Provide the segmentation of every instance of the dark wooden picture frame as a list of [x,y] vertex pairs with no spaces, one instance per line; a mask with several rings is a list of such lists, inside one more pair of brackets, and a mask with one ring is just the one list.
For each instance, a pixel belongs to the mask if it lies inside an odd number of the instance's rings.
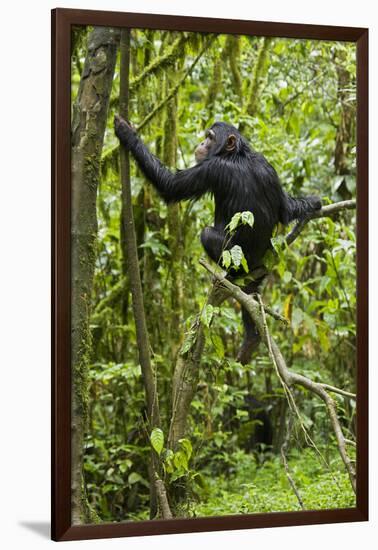
[[[368,262],[368,29],[360,28],[246,21],[114,12],[60,9],[52,10],[52,315],[52,538],[57,541],[171,533],[192,532],[358,521],[366,521],[368,517]],[[355,508],[311,511],[269,513],[188,519],[161,520],[76,526],[71,526],[71,325],[71,238],[71,153],[70,149],[71,111],[70,41],[72,25],[86,25],[242,34],[248,35],[350,41],[357,44],[357,364],[357,495]]]

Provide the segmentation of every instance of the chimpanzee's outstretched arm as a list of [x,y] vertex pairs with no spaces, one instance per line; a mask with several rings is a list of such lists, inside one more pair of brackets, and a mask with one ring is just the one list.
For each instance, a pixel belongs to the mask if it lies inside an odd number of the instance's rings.
[[305,218],[307,214],[319,210],[322,206],[322,202],[320,198],[316,196],[311,196],[300,198],[295,198],[290,196],[285,193],[284,198],[284,207],[281,211],[281,220],[284,224],[288,224],[292,220]]
[[124,147],[131,152],[143,173],[158,191],[166,202],[176,202],[187,199],[197,199],[211,189],[211,170],[209,170],[209,161],[206,160],[191,168],[173,173],[168,170],[148,149],[137,135],[134,129],[124,120],[120,117],[116,116],[114,121],[115,127],[115,133]]

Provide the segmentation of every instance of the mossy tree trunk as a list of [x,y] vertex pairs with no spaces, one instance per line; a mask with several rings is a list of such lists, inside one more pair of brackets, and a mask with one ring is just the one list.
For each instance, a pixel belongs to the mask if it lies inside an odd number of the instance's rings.
[[253,116],[257,113],[258,104],[264,80],[267,72],[268,66],[267,62],[268,48],[271,38],[262,38],[258,48],[256,60],[254,65],[252,77],[249,92],[248,102],[246,108],[248,115]]
[[[170,333],[172,340],[176,345],[172,346],[172,350],[171,359],[173,360],[177,352],[177,348],[182,330],[181,325],[183,318],[183,305],[184,301],[183,280],[183,260],[184,252],[183,241],[184,239],[181,215],[181,205],[177,203],[168,206],[168,215],[167,219],[169,248],[171,252],[170,269],[171,288],[170,291],[171,309],[170,320]],[[163,162],[166,166],[176,169],[177,157],[177,94],[166,104],[166,115],[164,127],[163,152]],[[166,75],[166,88],[167,94],[174,81],[173,72]]]
[[115,29],[98,27],[93,30],[88,38],[88,49],[77,98],[73,107],[72,136],[72,279],[72,405],[71,409],[72,449],[71,473],[72,477],[72,524],[92,522],[94,518],[86,498],[83,474],[83,450],[88,411],[88,365],[91,346],[91,338],[89,326],[89,318],[96,252],[97,224],[96,197],[100,174],[100,160],[115,65],[119,34]]
[[243,97],[242,90],[242,79],[240,71],[240,53],[241,55],[240,46],[240,36],[228,35],[226,42],[226,53],[228,57],[230,67],[231,77],[235,94],[239,97],[241,102]]
[[[219,47],[217,47],[214,53],[213,68],[213,73],[212,78],[207,94],[205,103],[208,109],[209,125],[213,124],[214,120],[215,107],[217,98],[222,88],[222,69],[223,57],[226,52],[219,50]],[[217,41],[214,45],[218,46]]]
[[[256,116],[258,112],[260,103],[261,94],[268,70],[268,57],[269,45],[272,39],[270,38],[263,37],[259,43],[253,68],[246,102],[244,109],[244,113],[250,117]],[[240,132],[244,133],[248,124],[243,120],[239,125]]]

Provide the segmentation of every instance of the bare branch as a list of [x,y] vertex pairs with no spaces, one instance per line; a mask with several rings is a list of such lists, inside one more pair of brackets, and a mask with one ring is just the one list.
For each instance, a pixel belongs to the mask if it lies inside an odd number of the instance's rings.
[[352,393],[336,387],[326,384],[322,384],[324,383],[320,384],[323,388],[331,392],[335,393],[348,397],[352,398],[356,398],[356,394]]

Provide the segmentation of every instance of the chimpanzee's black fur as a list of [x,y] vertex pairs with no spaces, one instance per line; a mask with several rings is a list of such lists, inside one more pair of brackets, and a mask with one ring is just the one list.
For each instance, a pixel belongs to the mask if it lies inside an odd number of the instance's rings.
[[[228,241],[227,248],[237,245],[241,246],[250,271],[262,266],[264,255],[271,246],[271,239],[274,228],[278,222],[286,224],[295,219],[301,219],[311,212],[321,208],[321,200],[315,196],[296,198],[289,196],[282,188],[276,171],[262,155],[252,150],[246,140],[235,127],[223,122],[216,122],[210,129],[205,140],[199,147],[205,148],[206,156],[191,168],[172,173],[148,150],[131,126],[119,116],[115,118],[115,131],[122,144],[131,152],[145,176],[154,186],[167,203],[190,199],[196,200],[209,191],[214,197],[215,203],[214,227],[205,227],[201,234],[201,241],[210,258],[218,262],[224,248],[225,240],[229,239],[224,229],[236,212],[251,211],[254,216],[254,226],[243,225],[238,228],[232,238]],[[239,360],[244,363],[249,362],[252,351],[259,339],[255,326],[246,311],[242,311],[245,330],[243,345],[239,353]],[[244,288],[248,292],[257,292],[261,279]]]

